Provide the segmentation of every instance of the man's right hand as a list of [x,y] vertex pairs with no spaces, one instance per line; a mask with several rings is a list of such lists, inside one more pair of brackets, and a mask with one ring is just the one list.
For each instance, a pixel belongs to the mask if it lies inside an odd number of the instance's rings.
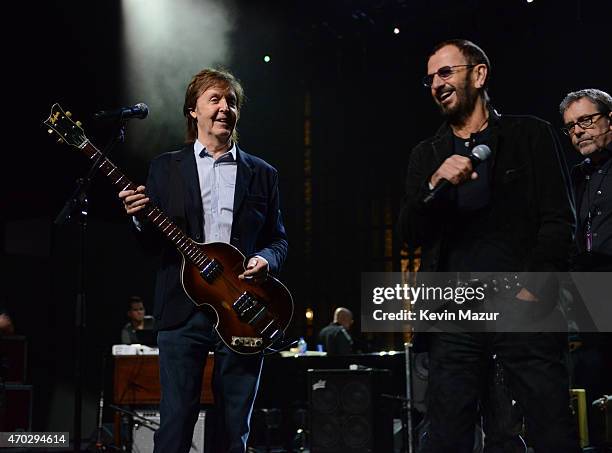
[[148,197],[144,194],[145,190],[145,186],[138,186],[136,191],[132,190],[126,190],[119,192],[119,197],[122,201],[127,214],[131,215],[135,215],[145,207],[150,201]]
[[457,185],[469,179],[473,180],[477,178],[478,174],[473,171],[472,164],[469,158],[467,157],[455,154],[445,160],[435,173],[431,177],[430,183],[434,188],[439,184],[441,179],[445,179],[454,185]]

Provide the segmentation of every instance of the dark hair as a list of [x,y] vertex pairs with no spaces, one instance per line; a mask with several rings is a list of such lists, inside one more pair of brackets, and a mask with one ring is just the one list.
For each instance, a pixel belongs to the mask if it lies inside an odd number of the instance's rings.
[[482,49],[471,41],[464,39],[449,39],[451,40],[446,40],[436,45],[429,54],[428,59],[445,46],[453,46],[459,49],[470,65],[485,64],[488,70],[486,78],[482,88],[481,88],[484,99],[487,103],[489,99],[488,91],[487,91],[492,70],[490,61],[488,57]]
[[607,93],[601,90],[595,89],[583,89],[578,91],[568,93],[561,103],[559,109],[562,117],[569,106],[573,103],[583,98],[587,98],[596,105],[599,112],[606,114],[612,111],[612,97]]
[[[197,122],[189,113],[195,109],[197,100],[201,94],[211,87],[216,86],[225,89],[230,89],[235,93],[237,109],[239,113],[244,100],[244,91],[239,81],[228,71],[220,69],[215,69],[205,68],[194,76],[187,87],[183,109],[183,113],[187,121],[186,142],[194,142],[197,137]],[[236,142],[238,137],[235,127],[231,138]]]
[[140,303],[144,305],[144,303],[143,299],[139,296],[130,296],[128,300],[127,306],[128,310],[132,310],[132,305],[135,304]]

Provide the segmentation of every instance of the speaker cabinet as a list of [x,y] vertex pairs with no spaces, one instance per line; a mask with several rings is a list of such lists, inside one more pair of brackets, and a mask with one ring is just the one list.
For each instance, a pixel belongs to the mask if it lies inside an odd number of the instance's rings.
[[[132,430],[132,452],[153,452],[154,440],[153,436],[154,432],[150,429],[134,420],[134,426]],[[205,421],[206,411],[200,411],[194,430],[192,445],[190,453],[200,453],[204,452]],[[135,412],[146,419],[159,424],[160,420],[160,415],[158,411],[154,410],[136,410]]]
[[5,383],[10,384],[23,384],[26,380],[27,358],[27,342],[25,336],[4,336],[0,338],[0,378],[3,378]]
[[0,389],[0,398],[0,427],[0,431],[12,432],[21,431],[31,432],[32,422],[33,392],[33,385],[9,384],[5,384],[4,389]]
[[388,392],[391,387],[391,374],[389,370],[367,369],[363,370],[308,370],[311,453],[346,453],[389,452],[393,451],[393,424],[392,401],[382,396],[383,392]]

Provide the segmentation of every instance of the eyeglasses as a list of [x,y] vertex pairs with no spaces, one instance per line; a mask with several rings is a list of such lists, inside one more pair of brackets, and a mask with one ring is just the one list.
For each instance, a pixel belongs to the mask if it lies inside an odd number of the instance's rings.
[[583,116],[579,121],[571,123],[566,124],[561,130],[565,135],[571,136],[572,133],[574,133],[575,126],[578,125],[583,129],[589,129],[593,127],[595,121],[597,121],[592,119],[598,115],[604,116],[607,114],[602,112],[598,112],[593,114]]
[[446,66],[439,68],[435,73],[426,75],[423,79],[423,85],[428,88],[432,86],[435,75],[438,75],[441,79],[445,80],[458,71],[453,68],[466,67],[464,68],[471,68],[477,65],[474,64],[466,65],[462,65]]

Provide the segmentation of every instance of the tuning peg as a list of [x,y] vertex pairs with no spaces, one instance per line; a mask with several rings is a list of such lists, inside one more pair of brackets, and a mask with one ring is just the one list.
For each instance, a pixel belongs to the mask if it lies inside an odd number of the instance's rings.
[[76,125],[79,127],[83,126],[82,125],[82,122],[78,121],[76,121]]
[[72,114],[70,111],[66,111],[65,113],[68,118],[71,118]]
[[53,131],[52,129],[48,129],[47,131],[50,135],[51,133],[52,135]]
[[59,138],[58,140],[57,138],[57,143],[59,144],[63,144],[64,142],[65,141],[61,138]]

